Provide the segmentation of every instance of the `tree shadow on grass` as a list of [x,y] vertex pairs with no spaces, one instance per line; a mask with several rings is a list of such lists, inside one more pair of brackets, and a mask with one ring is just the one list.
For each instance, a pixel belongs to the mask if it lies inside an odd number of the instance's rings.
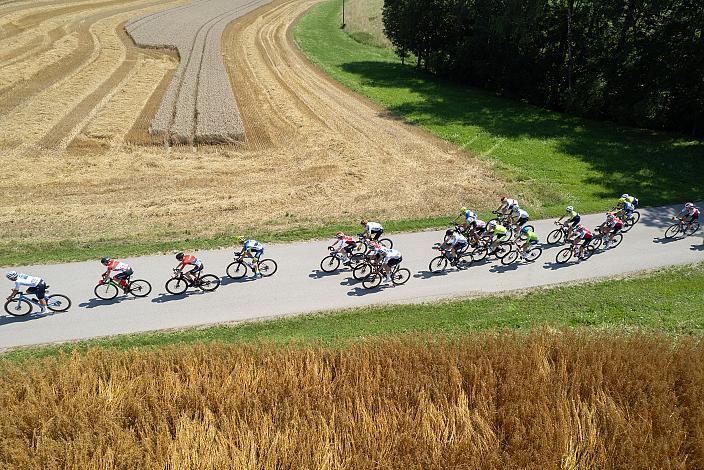
[[[387,62],[362,61],[342,64],[343,70],[362,77],[362,86],[409,89],[421,99],[387,107],[393,115],[411,118],[417,123],[433,126],[454,125],[475,125],[492,136],[512,139],[529,138],[554,143],[558,151],[572,156],[589,165],[592,171],[577,176],[582,181],[570,181],[572,185],[581,183],[598,187],[595,197],[612,198],[624,192],[637,195],[643,205],[653,206],[700,197],[704,192],[704,142],[670,134],[618,126],[612,123],[593,121],[549,111],[496,95],[476,88],[464,87],[433,78],[409,66]],[[559,167],[546,158],[541,173],[559,171]],[[562,176],[558,173],[552,177],[557,181]]]

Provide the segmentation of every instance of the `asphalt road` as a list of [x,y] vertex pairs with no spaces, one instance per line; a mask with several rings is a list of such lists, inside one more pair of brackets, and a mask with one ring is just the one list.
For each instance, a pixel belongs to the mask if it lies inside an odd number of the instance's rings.
[[[430,247],[442,239],[442,232],[432,231],[391,235],[395,246],[403,253],[403,266],[411,270],[412,278],[403,286],[366,290],[352,278],[349,269],[332,275],[320,272],[319,265],[331,240],[274,245],[267,246],[265,256],[277,260],[280,269],[271,278],[234,280],[225,277],[225,268],[232,260],[232,250],[204,251],[197,254],[205,262],[205,272],[223,276],[221,288],[210,294],[190,289],[185,296],[175,296],[167,293],[164,286],[177,262],[172,255],[149,256],[125,260],[134,268],[136,278],[148,279],[154,288],[148,298],[120,296],[111,301],[98,300],[92,292],[104,268],[98,261],[14,268],[21,272],[43,277],[51,287],[50,293],[64,293],[72,299],[73,305],[69,311],[46,316],[34,313],[25,317],[13,317],[2,312],[0,318],[0,348],[5,348],[200,325],[230,322],[386,303],[409,303],[521,289],[611,276],[665,266],[704,261],[701,229],[694,237],[665,240],[663,235],[675,207],[640,209],[641,221],[626,235],[623,243],[614,249],[599,253],[583,263],[555,264],[555,256],[562,247],[548,247],[535,263],[504,266],[497,261],[486,261],[462,271],[451,270],[444,274],[433,275],[428,272],[429,260],[438,254]],[[542,242],[554,227],[552,220],[533,222]],[[583,216],[584,222],[590,229],[603,221],[603,214]],[[8,293],[12,286],[9,281],[4,280]]]

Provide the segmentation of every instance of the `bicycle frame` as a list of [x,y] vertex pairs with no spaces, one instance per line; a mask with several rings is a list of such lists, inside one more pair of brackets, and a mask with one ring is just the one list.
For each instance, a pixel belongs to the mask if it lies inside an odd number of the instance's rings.
[[[25,300],[41,308],[43,307],[39,301],[40,300],[35,297],[29,297],[34,294],[29,294],[29,295],[24,292],[18,292],[11,300],[19,305],[21,301]],[[47,300],[47,304],[48,306],[48,302]],[[46,301],[46,296],[45,299]]]

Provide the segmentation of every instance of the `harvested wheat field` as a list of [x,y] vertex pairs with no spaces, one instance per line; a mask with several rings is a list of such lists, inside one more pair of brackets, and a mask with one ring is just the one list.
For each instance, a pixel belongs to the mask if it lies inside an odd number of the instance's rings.
[[[0,253],[35,250],[67,241],[87,245],[106,242],[135,243],[209,237],[243,231],[275,231],[357,220],[364,215],[384,220],[438,216],[464,204],[485,208],[502,190],[487,164],[383,114],[378,108],[330,81],[302,56],[288,34],[290,26],[315,0],[279,0],[253,11],[225,27],[228,21],[260,3],[233,4],[230,11],[219,1],[197,3],[218,6],[187,17],[198,24],[164,30],[154,27],[181,11],[192,12],[188,2],[122,1],[15,3],[0,6],[0,44],[0,165],[2,169],[0,225],[14,227],[0,236]],[[243,137],[229,127],[243,124],[245,141],[226,145],[164,145],[164,131],[173,142],[198,144],[197,132],[205,141],[224,142]],[[200,108],[213,105],[233,110],[230,122],[215,122]],[[224,86],[215,40],[223,30],[221,52],[230,87]],[[36,220],[60,219],[61,223],[15,224],[18,217]],[[177,32],[195,47],[184,55]],[[162,116],[172,113],[169,128],[158,128]],[[144,44],[151,48],[137,48],[125,27]],[[191,133],[181,134],[174,127],[184,125]],[[159,44],[172,49],[154,49]],[[222,123],[227,129],[213,129]]]
[[201,345],[128,352],[101,350],[21,364],[4,364],[0,371],[0,460],[3,468],[176,468],[188,469],[321,468],[534,468],[538,469],[615,468],[702,468],[704,464],[704,346],[700,339],[676,339],[646,334],[630,334],[537,331],[528,335],[471,335],[448,340],[418,336],[358,343],[338,349],[302,347]]

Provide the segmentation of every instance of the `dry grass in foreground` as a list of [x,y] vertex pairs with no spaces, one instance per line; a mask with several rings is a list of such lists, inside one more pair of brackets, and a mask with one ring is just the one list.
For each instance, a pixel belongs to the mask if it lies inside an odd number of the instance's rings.
[[421,336],[357,344],[340,350],[291,347],[214,345],[125,352],[95,350],[85,354],[18,365],[6,364],[0,372],[0,467],[9,468],[434,468],[703,468],[704,464],[704,345],[700,339],[673,339],[650,335],[616,336],[612,333],[538,332],[526,336],[508,335],[467,336],[450,342]]

